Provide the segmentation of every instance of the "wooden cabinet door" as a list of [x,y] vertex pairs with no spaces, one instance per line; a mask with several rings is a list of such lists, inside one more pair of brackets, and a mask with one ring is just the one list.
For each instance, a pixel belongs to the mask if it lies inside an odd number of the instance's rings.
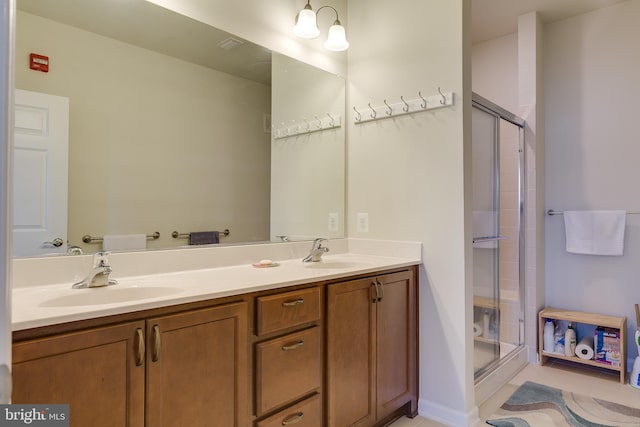
[[374,393],[374,378],[375,356],[372,351],[374,347],[375,305],[372,301],[374,293],[372,279],[361,279],[328,286],[327,298],[327,422],[330,427],[364,426],[371,425],[375,420]]
[[145,372],[143,352],[144,322],[140,321],[17,343],[13,345],[13,386],[12,403],[69,404],[70,425],[74,427],[142,427],[144,423],[144,380]]
[[178,427],[182,426],[197,427],[244,427],[248,425],[249,408],[248,404],[247,303],[241,302],[150,319],[147,323],[148,349],[147,354],[147,383],[146,422],[148,427]]
[[377,393],[376,404],[376,414],[378,419],[384,418],[408,402],[412,401],[411,413],[415,413],[417,400],[416,335],[417,324],[416,311],[416,289],[411,272],[401,272],[376,278],[382,287],[381,293],[382,299],[374,305],[377,311],[376,326],[376,389]]

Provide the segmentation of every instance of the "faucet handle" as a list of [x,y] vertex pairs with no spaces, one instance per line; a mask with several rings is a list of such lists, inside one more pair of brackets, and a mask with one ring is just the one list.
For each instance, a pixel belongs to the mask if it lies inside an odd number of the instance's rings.
[[313,247],[318,249],[322,248],[322,244],[323,242],[327,242],[329,241],[325,238],[315,238],[313,242]]
[[94,254],[93,262],[93,266],[96,267],[104,267],[109,265],[108,257],[111,253],[108,251],[99,251]]

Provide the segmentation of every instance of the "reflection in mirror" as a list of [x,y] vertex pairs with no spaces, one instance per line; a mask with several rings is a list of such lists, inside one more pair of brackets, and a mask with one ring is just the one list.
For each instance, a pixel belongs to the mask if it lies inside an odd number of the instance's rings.
[[[13,254],[24,256],[66,252],[67,246],[41,245],[58,237],[88,253],[102,249],[101,236],[161,233],[159,238],[144,241],[148,249],[188,245],[188,239],[171,237],[173,230],[188,237],[189,232],[230,229],[229,236],[220,236],[220,243],[261,242],[282,234],[298,237],[322,235],[343,236],[344,132],[337,131],[329,145],[339,150],[333,156],[326,152],[317,167],[304,162],[308,153],[296,159],[294,151],[289,158],[274,156],[276,174],[272,179],[271,151],[280,149],[278,140],[271,140],[271,115],[289,116],[276,110],[289,108],[284,100],[300,101],[300,97],[275,94],[272,108],[271,51],[143,0],[116,2],[109,0],[18,0],[16,39],[16,89],[68,98],[68,169],[57,171],[68,176],[67,232],[62,236],[53,231],[36,245]],[[310,199],[293,186],[283,186],[294,180],[301,183],[316,182],[337,198],[335,204],[323,199]],[[296,61],[289,60],[287,79],[308,81],[307,102],[316,91],[311,89],[324,71],[315,70],[315,76],[292,79]],[[47,73],[28,69],[29,53],[48,56],[50,65]],[[38,197],[22,194],[18,186],[15,197],[27,201],[20,206],[36,206],[36,212],[47,212],[46,206],[36,203]],[[340,112],[344,110],[344,84],[342,80],[341,101],[331,98],[332,103],[312,110]],[[31,228],[44,228],[45,220],[26,222],[13,232],[15,242]],[[340,220],[328,225],[327,212],[338,214]],[[83,243],[83,235],[98,237],[98,241]],[[317,217],[307,212],[323,211],[321,225]],[[337,176],[330,176],[336,164],[341,164]],[[271,200],[271,190],[280,194],[277,200]],[[24,174],[25,187],[29,187],[29,174]],[[316,201],[302,210],[292,209]],[[310,180],[302,172],[314,172]],[[53,129],[59,125],[53,121],[48,124]],[[290,204],[280,209],[282,201]]]
[[285,134],[275,132],[272,146],[271,195],[271,239],[281,236],[294,240],[344,236],[343,216],[344,198],[345,147],[344,142],[345,87],[344,79],[274,52],[272,59],[272,111],[273,126]]

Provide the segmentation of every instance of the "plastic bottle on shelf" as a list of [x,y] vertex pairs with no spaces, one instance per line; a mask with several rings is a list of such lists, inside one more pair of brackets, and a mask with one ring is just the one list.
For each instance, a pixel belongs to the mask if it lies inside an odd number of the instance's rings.
[[483,337],[489,339],[491,338],[490,327],[490,314],[489,310],[485,309],[483,315],[483,322],[482,326],[483,330]]
[[550,353],[554,351],[554,333],[555,327],[553,321],[547,318],[544,326],[543,339],[543,351]]
[[575,356],[576,338],[576,334],[571,323],[570,322],[565,333],[565,344],[564,348],[566,356]]

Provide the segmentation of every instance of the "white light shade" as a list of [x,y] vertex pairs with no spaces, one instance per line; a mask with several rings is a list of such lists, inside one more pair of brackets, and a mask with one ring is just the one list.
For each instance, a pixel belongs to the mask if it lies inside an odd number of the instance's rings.
[[309,39],[314,38],[318,36],[320,32],[316,22],[316,14],[313,10],[305,8],[298,13],[296,21],[293,31],[295,35],[300,37]]
[[338,24],[334,24],[329,28],[329,32],[327,40],[324,45],[327,50],[334,51],[343,51],[349,48],[349,44],[347,40],[344,27]]

